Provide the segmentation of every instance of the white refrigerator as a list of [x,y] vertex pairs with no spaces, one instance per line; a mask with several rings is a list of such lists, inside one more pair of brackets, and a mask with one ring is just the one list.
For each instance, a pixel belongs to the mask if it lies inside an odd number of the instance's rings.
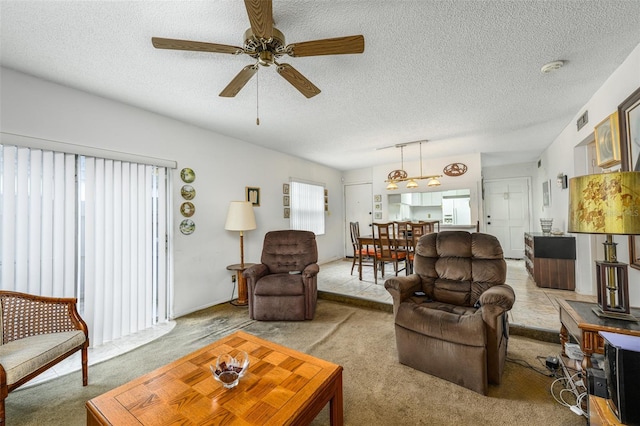
[[470,203],[470,199],[466,197],[464,198],[443,198],[442,202],[443,218],[442,223],[446,225],[471,225]]

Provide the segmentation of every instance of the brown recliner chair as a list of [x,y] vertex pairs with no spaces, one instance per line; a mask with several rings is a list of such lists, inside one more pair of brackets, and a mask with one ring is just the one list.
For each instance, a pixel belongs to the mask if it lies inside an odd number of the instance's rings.
[[[385,287],[393,297],[393,307],[397,348],[400,363],[444,379],[482,394],[487,394],[488,383],[499,384],[504,367],[508,340],[508,323],[507,314],[515,301],[515,295],[512,288],[505,284],[506,266],[500,244],[494,236],[482,233],[470,233],[462,231],[443,231],[422,236],[416,245],[414,263],[414,274],[404,277],[392,277],[385,282]],[[424,297],[414,292],[425,292]]]
[[298,320],[313,319],[317,301],[317,275],[319,271],[316,240],[314,232],[292,230],[270,231],[265,235],[261,259],[261,263],[248,268],[243,274],[248,286],[249,308],[249,315],[251,319],[262,320]]

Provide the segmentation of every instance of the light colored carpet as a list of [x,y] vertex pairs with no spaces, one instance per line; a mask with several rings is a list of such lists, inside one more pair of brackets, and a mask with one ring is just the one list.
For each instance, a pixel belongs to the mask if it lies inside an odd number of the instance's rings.
[[[502,385],[490,387],[489,396],[483,396],[453,384],[399,364],[397,360],[392,314],[320,299],[315,320],[303,322],[260,322],[249,320],[246,308],[233,307],[227,304],[214,307],[177,319],[176,327],[164,337],[128,353],[91,367],[89,371],[89,386],[82,388],[80,371],[36,386],[12,392],[6,400],[7,425],[86,425],[85,402],[90,399],[182,356],[239,329],[343,366],[344,414],[346,425],[507,425],[525,424],[564,425],[584,425],[586,420],[554,401],[549,389],[553,379],[514,362],[507,362]],[[527,361],[539,370],[543,369],[536,356],[557,355],[560,350],[559,344],[546,343],[512,335],[509,344],[509,359]],[[314,425],[329,425],[327,408],[314,421]]]

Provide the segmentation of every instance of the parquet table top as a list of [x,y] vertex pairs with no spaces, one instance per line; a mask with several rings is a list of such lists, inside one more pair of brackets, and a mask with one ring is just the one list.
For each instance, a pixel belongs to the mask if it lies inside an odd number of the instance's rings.
[[[342,380],[342,367],[337,365],[265,340],[244,332],[239,331],[232,334],[184,357],[86,402],[88,425],[264,425],[309,424],[329,401],[332,425],[343,425]],[[237,350],[244,350],[249,354],[250,364],[246,373],[235,388],[227,389],[214,379],[209,368],[220,354],[230,352],[234,356]]]

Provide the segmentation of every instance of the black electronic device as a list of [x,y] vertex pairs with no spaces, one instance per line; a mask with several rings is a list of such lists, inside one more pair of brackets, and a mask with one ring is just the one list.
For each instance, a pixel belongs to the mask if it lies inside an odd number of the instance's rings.
[[558,369],[559,367],[559,361],[558,357],[554,356],[548,356],[546,360],[546,367],[550,370],[554,371]]
[[587,378],[588,384],[587,388],[589,394],[600,397],[606,399],[608,395],[605,373],[604,370],[595,368],[587,368]]
[[604,370],[608,393],[607,402],[609,407],[620,422],[629,425],[640,425],[640,386],[640,337],[600,331],[599,334],[604,338]]

